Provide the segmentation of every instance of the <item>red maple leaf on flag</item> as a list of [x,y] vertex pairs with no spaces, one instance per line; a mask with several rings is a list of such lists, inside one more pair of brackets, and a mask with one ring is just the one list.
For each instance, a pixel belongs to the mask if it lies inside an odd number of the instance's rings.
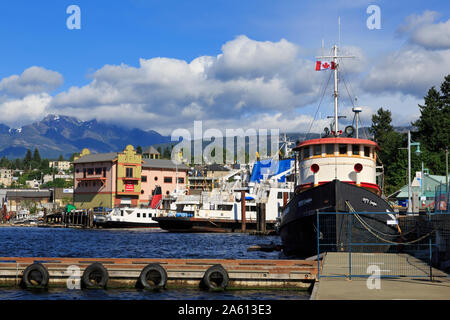
[[325,69],[328,69],[330,66],[326,61],[323,65],[322,63],[322,67]]

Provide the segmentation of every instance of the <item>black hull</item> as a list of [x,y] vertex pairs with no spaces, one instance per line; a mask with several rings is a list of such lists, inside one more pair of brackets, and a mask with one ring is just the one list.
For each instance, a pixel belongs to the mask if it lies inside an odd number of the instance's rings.
[[[351,212],[347,203],[349,203],[355,212],[393,212],[392,208],[386,201],[375,194],[363,188],[335,180],[328,183],[305,191],[294,196],[287,205],[282,215],[279,232],[282,240],[283,252],[286,256],[301,258],[309,257],[317,254],[317,212]],[[320,246],[320,251],[347,251],[349,240],[349,216],[342,214],[321,214],[319,222],[321,244],[330,244],[329,248]],[[372,227],[392,236],[388,240],[393,240],[398,233],[396,225],[387,225],[386,221],[392,219],[387,215],[366,215],[362,214],[359,216]],[[351,243],[372,243],[378,240],[371,234],[352,218]],[[389,251],[391,246],[379,246],[378,250]]]
[[[161,229],[176,233],[223,233],[242,232],[242,225],[241,221],[231,220],[206,219],[183,217],[158,217],[154,219],[158,222]],[[246,222],[246,231],[257,231],[257,222]],[[273,231],[275,222],[266,222],[266,231]]]
[[159,228],[159,224],[157,222],[149,223],[141,223],[117,221],[108,221],[106,222],[97,222],[96,225],[97,227],[108,228]]

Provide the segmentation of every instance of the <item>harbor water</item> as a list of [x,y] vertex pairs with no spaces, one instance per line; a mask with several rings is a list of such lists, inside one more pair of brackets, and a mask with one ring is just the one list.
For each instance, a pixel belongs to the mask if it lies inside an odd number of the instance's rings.
[[[251,245],[272,243],[279,244],[280,240],[278,236],[258,236],[236,233],[201,233],[197,234],[183,233],[171,233],[148,229],[84,229],[56,228],[17,227],[0,228],[0,257],[62,257],[97,258],[148,258],[233,259],[278,259],[279,252],[246,251]],[[45,292],[35,292],[14,288],[0,288],[0,300],[33,300],[37,299],[52,300],[140,300],[144,299],[151,300],[180,299],[187,300],[220,299],[285,300],[289,299],[302,300],[309,299],[308,291],[290,290],[227,290],[223,292],[210,292],[194,289],[169,289],[159,292],[149,292],[131,289],[121,290],[110,289],[106,290],[88,290],[50,289]]]

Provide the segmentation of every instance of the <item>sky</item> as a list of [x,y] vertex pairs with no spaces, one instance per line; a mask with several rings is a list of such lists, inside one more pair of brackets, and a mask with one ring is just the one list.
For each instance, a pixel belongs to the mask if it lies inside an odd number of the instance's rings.
[[[16,128],[41,119],[49,114],[69,115],[84,120],[92,119],[147,130],[152,129],[169,136],[177,128],[192,130],[195,121],[202,121],[203,128],[230,128],[279,129],[283,132],[320,132],[329,122],[328,116],[333,115],[332,79],[328,82],[330,71],[314,71],[316,56],[331,53],[331,47],[339,41],[340,54],[356,56],[340,63],[340,114],[348,116],[343,122],[351,121],[353,104],[362,107],[362,125],[370,125],[371,115],[380,107],[391,110],[394,125],[408,125],[420,115],[418,106],[432,86],[439,87],[450,70],[450,1],[365,1],[233,0],[184,1],[162,0],[71,0],[43,0],[36,2],[16,0],[0,2],[0,123]],[[73,11],[66,12],[72,4],[80,9],[80,29],[68,28],[67,20],[73,21]],[[379,28],[369,28],[373,11],[366,12],[370,4],[379,7]],[[340,16],[340,42],[337,22]]]

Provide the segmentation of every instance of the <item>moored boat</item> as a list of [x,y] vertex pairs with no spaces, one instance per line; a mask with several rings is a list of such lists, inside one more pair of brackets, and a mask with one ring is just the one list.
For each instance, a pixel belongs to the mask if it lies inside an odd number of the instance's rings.
[[[298,184],[295,189],[295,193],[283,210],[279,231],[281,237],[284,255],[303,258],[317,254],[317,241],[318,237],[325,243],[331,244],[332,250],[346,250],[349,234],[346,223],[344,223],[345,215],[335,214],[325,214],[320,217],[322,225],[327,225],[327,230],[318,230],[317,221],[318,212],[350,213],[363,220],[363,225],[389,236],[391,240],[400,235],[393,209],[389,203],[382,197],[382,191],[377,181],[377,151],[380,147],[372,140],[359,138],[358,127],[348,126],[343,130],[339,130],[338,100],[338,72],[339,68],[338,57],[338,49],[335,45],[331,56],[321,58],[331,58],[334,75],[334,121],[329,128],[325,128],[324,136],[318,139],[309,139],[298,144],[294,149],[298,156],[299,171]],[[353,231],[352,242],[370,242],[372,235],[366,230],[357,233]],[[358,123],[360,108],[354,108],[356,123]],[[381,212],[386,214],[363,215],[369,213]],[[389,250],[389,246],[382,246],[382,250]]]
[[107,215],[99,214],[94,216],[94,224],[96,227],[109,228],[159,228],[158,222],[154,220],[159,213],[158,209],[162,203],[161,187],[157,186],[153,192],[149,207],[137,207],[133,208],[129,207],[121,207],[113,208]]

